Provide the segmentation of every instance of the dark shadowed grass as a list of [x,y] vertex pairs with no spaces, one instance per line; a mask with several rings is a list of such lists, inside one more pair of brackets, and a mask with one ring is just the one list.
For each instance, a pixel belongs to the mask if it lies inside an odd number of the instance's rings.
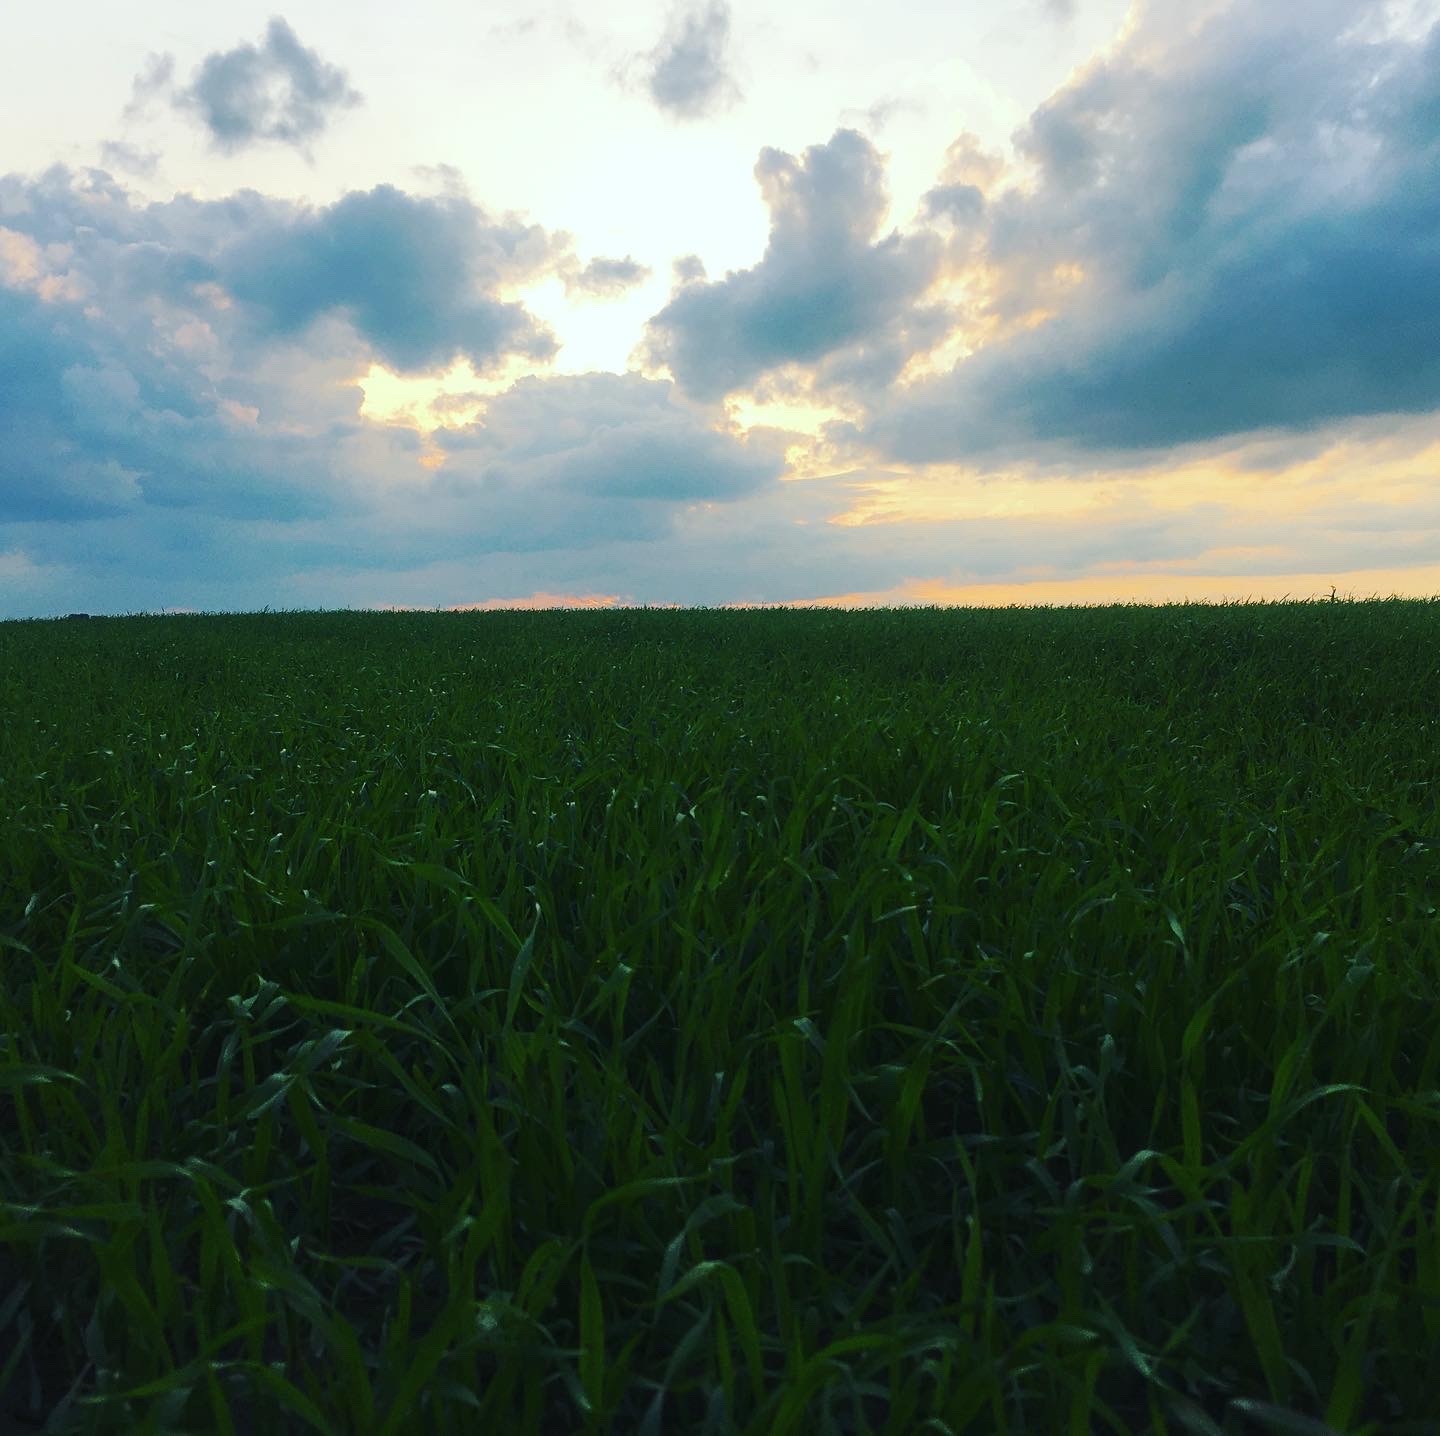
[[1434,1356],[1440,1349],[1440,603],[1388,602],[1066,610],[173,617],[0,625],[0,1429],[93,1432],[980,1433],[1440,1432]]

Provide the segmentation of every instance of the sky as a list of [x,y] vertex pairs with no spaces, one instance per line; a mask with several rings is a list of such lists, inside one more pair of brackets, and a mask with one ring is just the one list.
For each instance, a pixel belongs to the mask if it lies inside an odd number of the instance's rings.
[[280,10],[83,0],[64,7],[7,7],[0,59],[0,616],[277,609],[799,604],[1101,604],[1440,595],[1440,0],[1013,0],[796,1],[782,12],[757,0],[579,5],[302,0]]

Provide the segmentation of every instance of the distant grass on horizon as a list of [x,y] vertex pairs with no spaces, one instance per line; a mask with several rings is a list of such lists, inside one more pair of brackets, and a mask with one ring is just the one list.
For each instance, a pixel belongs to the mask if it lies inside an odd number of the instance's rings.
[[0,1432],[829,1433],[1440,1433],[1434,1362],[1440,1343],[1440,600],[1062,609],[644,610],[207,615],[0,625]]

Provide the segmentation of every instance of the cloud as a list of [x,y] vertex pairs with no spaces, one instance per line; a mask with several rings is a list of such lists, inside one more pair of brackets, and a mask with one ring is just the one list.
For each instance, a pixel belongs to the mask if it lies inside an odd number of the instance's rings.
[[433,164],[418,164],[410,167],[412,175],[425,186],[448,196],[458,198],[470,198],[470,190],[462,170],[457,166],[442,162]]
[[154,100],[160,97],[173,95],[174,57],[168,54],[151,53],[147,57],[144,65],[132,82],[131,95],[123,113],[123,118],[127,124],[141,118]]
[[0,551],[0,586],[9,586],[20,587],[34,584],[44,575],[44,570],[24,551],[17,548]]
[[[259,459],[264,446],[230,444],[219,405],[204,404],[204,377],[177,366],[173,358],[128,345],[116,326],[86,320],[78,305],[62,301],[50,306],[34,292],[0,290],[0,445],[7,457],[0,469],[0,522],[60,520],[121,515],[148,502],[168,506],[192,501],[221,512],[298,512],[313,507],[304,494],[270,477]],[[278,465],[288,457],[284,443],[275,443],[269,456]]]
[[957,183],[932,187],[924,197],[924,208],[927,219],[947,219],[959,226],[969,226],[979,221],[984,209],[984,194],[978,186],[972,184]]
[[770,214],[770,240],[759,264],[711,283],[688,282],[647,325],[646,359],[653,365],[666,365],[685,389],[699,398],[714,398],[749,385],[766,372],[787,364],[814,364],[836,354],[845,362],[833,368],[828,378],[837,383],[872,359],[879,379],[891,375],[904,358],[887,352],[905,326],[919,322],[912,310],[936,274],[942,248],[934,236],[878,235],[888,207],[881,158],[867,139],[856,131],[841,129],[826,144],[811,146],[800,159],[771,147],[762,151],[754,172]]
[[958,231],[970,233],[978,230],[985,214],[987,194],[997,187],[1006,170],[1003,159],[983,148],[978,136],[970,132],[963,132],[948,146],[938,183],[923,195],[920,212],[925,220],[947,222]]
[[562,279],[567,295],[607,300],[617,298],[648,279],[652,270],[627,255],[624,259],[594,258],[585,267],[562,271]]
[[857,122],[877,135],[884,131],[897,117],[908,115],[923,119],[928,113],[928,107],[924,102],[906,96],[889,96],[881,99],[864,109],[847,108],[840,113],[841,124]]
[[688,254],[672,260],[672,275],[675,286],[681,286],[699,281],[703,282],[707,276],[706,266],[701,258],[695,254]]
[[707,4],[674,11],[661,41],[644,59],[645,87],[656,107],[677,119],[692,120],[712,115],[739,100],[741,92],[728,67],[731,15],[728,0],[712,0]]
[[368,192],[354,192],[318,211],[266,205],[215,257],[213,272],[229,293],[253,310],[265,332],[297,336],[320,316],[344,316],[387,365],[404,372],[444,367],[462,355],[483,372],[508,354],[543,362],[557,352],[556,340],[520,303],[496,297],[499,287],[536,276],[553,264],[559,245],[541,228],[512,218],[495,219],[461,196],[416,197],[384,184]]
[[962,184],[974,186],[987,193],[999,185],[1006,172],[1004,157],[985,149],[979,135],[966,131],[958,135],[947,148],[940,176],[941,186]]
[[325,131],[335,113],[362,103],[362,96],[351,87],[345,71],[324,61],[315,50],[304,47],[284,18],[272,18],[261,42],[210,54],[201,63],[189,85],[175,95],[173,103],[198,115],[215,149],[230,155],[260,142],[275,142],[304,150]]
[[1259,4],[1223,4],[1202,22],[1177,3],[1153,4],[1117,50],[1094,61],[1036,111],[1016,140],[1032,181],[974,200],[956,180],[929,192],[926,211],[976,225],[988,292],[968,316],[982,340],[952,371],[886,397],[864,433],[885,455],[919,462],[1055,450],[1149,450],[1267,429],[1305,429],[1350,416],[1440,408],[1440,266],[1433,241],[1440,217],[1440,24],[1422,38],[1359,36],[1357,20],[1381,14],[1379,5],[1326,0],[1301,12]]
[[447,461],[435,478],[435,491],[465,502],[502,547],[549,547],[658,536],[668,531],[676,506],[734,502],[777,481],[784,469],[783,444],[763,434],[744,441],[718,428],[719,412],[684,401],[672,384],[637,374],[596,373],[523,379],[489,402],[478,423],[434,435]]
[[157,172],[160,157],[157,151],[143,151],[127,142],[106,140],[102,143],[100,149],[102,162],[108,167],[144,178],[153,178]]

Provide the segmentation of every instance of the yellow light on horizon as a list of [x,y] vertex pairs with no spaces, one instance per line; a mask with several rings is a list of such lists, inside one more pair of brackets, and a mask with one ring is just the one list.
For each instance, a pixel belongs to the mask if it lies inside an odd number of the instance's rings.
[[1337,599],[1431,598],[1440,595],[1440,564],[1408,569],[1377,569],[1278,574],[1226,575],[1161,572],[1122,575],[1107,573],[1067,579],[1010,579],[995,583],[956,583],[944,580],[908,580],[887,590],[849,593],[786,601],[776,607],[868,607],[926,605],[972,607],[1121,605],[1125,604],[1210,603],[1316,601],[1329,598],[1333,586]]

